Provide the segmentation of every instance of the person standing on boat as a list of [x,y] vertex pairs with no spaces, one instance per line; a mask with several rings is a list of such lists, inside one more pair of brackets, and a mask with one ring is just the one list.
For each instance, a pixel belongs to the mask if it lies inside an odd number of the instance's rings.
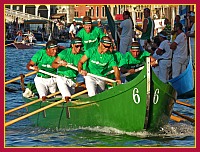
[[176,32],[176,24],[179,24],[180,22],[180,18],[181,20],[180,15],[176,15],[175,18],[174,28],[171,32],[172,37],[171,42],[175,42],[174,41],[177,35]]
[[97,20],[97,24],[99,28],[103,31],[103,33],[107,34],[106,28],[105,27],[102,23],[100,18],[98,19]]
[[84,54],[82,50],[82,39],[78,37],[75,37],[71,42],[72,47],[70,48],[68,48],[60,52],[57,57],[52,64],[52,67],[59,70],[57,72],[59,76],[59,77],[56,78],[57,82],[57,85],[62,95],[63,99],[67,102],[69,101],[72,94],[74,94],[75,90],[76,83],[75,83],[78,72],[68,67],[66,67],[68,63],[69,64],[77,66],[79,61]]
[[75,22],[74,20],[69,29],[69,38],[72,40],[75,36],[77,32],[76,24],[76,20]]
[[192,49],[190,51],[192,59],[193,67],[195,64],[195,16],[194,12],[191,12],[189,18],[192,23],[193,23],[191,27],[190,32],[189,30],[186,34],[189,39],[190,37],[189,45],[191,46],[188,48]]
[[151,65],[153,65],[154,67],[156,60],[151,56],[150,55],[152,54],[148,52],[144,50],[145,51],[141,51],[140,48],[140,44],[137,42],[132,42],[131,46],[129,47],[130,51],[126,53],[121,64],[122,64],[120,71],[123,73],[130,73],[130,75],[125,78],[127,79],[125,80],[130,81],[136,77],[139,73],[140,72],[136,73],[135,74],[135,69],[140,67],[144,66],[144,65],[146,61],[146,57],[150,57],[151,58]]
[[170,76],[171,66],[172,54],[172,50],[170,48],[170,42],[167,40],[168,36],[166,32],[162,31],[159,34],[159,38],[161,42],[159,46],[156,50],[155,52],[158,57],[158,67],[159,67],[158,71],[158,75],[159,79],[165,83],[169,80]]
[[34,34],[29,30],[28,29],[27,35],[29,43],[33,43],[32,42],[34,38]]
[[119,31],[121,35],[120,42],[119,51],[123,54],[125,54],[128,50],[128,46],[130,46],[132,42],[133,30],[134,25],[129,11],[124,11],[123,15],[123,19],[125,20],[122,21],[118,30]]
[[[46,43],[46,49],[42,49],[36,52],[35,56],[34,54],[33,56],[26,66],[28,70],[31,70],[31,67],[33,67],[35,71],[43,70],[53,74],[57,74],[57,70],[53,68],[52,67],[51,65],[54,60],[55,60],[57,53],[58,49],[57,42],[53,40],[51,40]],[[35,85],[38,92],[40,99],[41,97],[44,102],[46,99],[46,95],[47,97],[48,92],[53,93],[55,93],[57,89],[56,80],[56,79],[46,74],[44,74],[40,72],[39,71],[34,79]]]
[[163,30],[163,31],[167,33],[167,38],[170,43],[171,35],[171,25],[168,18],[165,18],[164,22],[165,26]]
[[171,43],[170,47],[173,51],[172,66],[172,78],[174,78],[178,76],[184,71],[185,71],[188,63],[188,59],[187,42],[187,37],[183,31],[182,29],[183,27],[181,23],[177,23],[175,26],[176,38],[172,44]]
[[[80,74],[84,76],[85,80],[85,84],[88,91],[88,96],[93,96],[105,90],[105,81],[101,80],[101,79],[90,76],[87,75],[87,72],[89,72],[98,76],[103,76],[106,74],[105,73],[109,67],[113,67],[113,68],[115,75],[116,80],[118,84],[121,84],[120,75],[120,73],[116,63],[113,56],[110,52],[109,50],[112,46],[111,47],[112,42],[111,38],[107,36],[103,36],[98,46],[99,47],[94,47],[87,50],[86,50],[84,55],[80,60],[78,64],[78,70]],[[88,61],[88,65],[86,70],[83,70],[83,64],[87,61]]]
[[146,41],[150,40],[151,42],[154,35],[154,21],[151,19],[150,14],[150,10],[149,8],[145,8],[144,11],[144,15],[143,28],[141,28],[141,27],[137,25],[135,26],[136,28],[137,29],[142,32],[142,35],[140,40],[140,44],[143,49],[144,49],[145,40]]
[[77,33],[77,37],[83,38],[82,39],[82,40],[84,51],[92,47],[98,46],[100,38],[101,39],[104,35],[105,37],[105,35],[102,30],[98,27],[96,27],[92,26],[92,21],[91,17],[87,16],[86,15],[83,19],[83,28]]

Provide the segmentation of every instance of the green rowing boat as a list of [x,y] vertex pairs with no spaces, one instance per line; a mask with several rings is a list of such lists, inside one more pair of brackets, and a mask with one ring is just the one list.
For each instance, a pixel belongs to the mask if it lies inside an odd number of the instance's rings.
[[[100,126],[103,127],[111,127],[128,132],[145,130],[154,131],[158,130],[159,128],[168,123],[171,115],[174,103],[175,97],[176,92],[170,84],[166,84],[159,80],[156,76],[151,70],[150,64],[148,61],[144,68],[137,77],[133,80],[127,83],[115,86],[111,89],[105,91],[92,97],[88,97],[86,93],[82,95],[68,103],[64,102],[29,117],[36,126],[48,128],[67,128],[92,127]],[[62,98],[56,98],[48,99],[48,101],[34,104],[28,107],[28,113],[32,112],[48,105],[61,99]],[[36,97],[31,98],[27,98],[23,97],[25,102],[27,103],[37,99]]]

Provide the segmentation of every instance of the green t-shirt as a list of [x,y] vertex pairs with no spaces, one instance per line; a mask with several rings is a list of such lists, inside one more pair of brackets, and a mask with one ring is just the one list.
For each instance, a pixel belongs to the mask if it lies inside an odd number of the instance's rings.
[[[141,51],[139,56],[137,57],[139,58],[134,58],[131,53],[130,51],[126,53],[124,58],[122,62],[124,68],[129,69],[135,68],[133,69],[135,69],[140,67],[144,65],[146,61],[146,57],[150,56],[150,53],[144,50],[145,51]],[[139,73],[140,72],[136,72],[138,73],[132,74],[126,77],[126,80],[129,81],[135,78]]]
[[84,51],[87,50],[92,47],[98,46],[100,40],[104,35],[105,37],[105,35],[99,27],[92,27],[91,32],[89,33],[86,32],[84,28],[83,28],[78,32],[77,36],[81,38],[82,38],[83,45]]
[[153,21],[150,17],[146,18],[148,19],[148,23],[146,32],[144,33],[142,33],[141,39],[144,40],[148,40],[152,37],[150,36],[154,36],[150,34],[153,34],[152,31],[153,33],[152,29],[153,31],[152,25],[153,27]]
[[171,25],[169,24],[167,24],[163,30],[164,31],[167,33],[167,38],[170,42],[171,36]]
[[[52,57],[48,55],[47,56],[46,49],[42,49],[38,51],[33,55],[33,57],[31,59],[38,67],[40,69],[53,74],[56,74],[57,70],[53,68],[52,69],[52,65],[51,67],[53,61],[55,60],[56,56],[54,57]],[[37,75],[40,76],[44,77],[48,77],[48,75],[38,72]]]
[[[60,59],[65,61],[69,64],[73,65],[77,67],[79,61],[84,54],[82,50],[81,52],[77,54],[73,54],[72,52],[72,48],[68,48],[66,49],[61,51],[58,55],[60,58]],[[60,66],[58,69],[58,75],[64,76],[70,78],[75,78],[78,74],[78,72],[68,67]]]
[[[117,51],[112,51],[111,55],[112,53],[114,57],[114,59],[118,67],[121,67],[123,65],[123,61],[122,63],[124,56],[123,58],[123,54],[121,52]],[[107,75],[108,78],[113,79],[115,78],[114,73]],[[109,67],[107,72],[105,73],[107,73],[112,70],[112,67]]]
[[88,67],[86,69],[88,72],[96,75],[101,76],[105,75],[108,70],[109,67],[117,66],[116,61],[115,63],[114,56],[109,52],[107,52],[103,54],[101,54],[98,52],[98,48],[96,47],[92,47],[94,48],[91,48],[85,51],[85,55],[87,56],[88,60]]

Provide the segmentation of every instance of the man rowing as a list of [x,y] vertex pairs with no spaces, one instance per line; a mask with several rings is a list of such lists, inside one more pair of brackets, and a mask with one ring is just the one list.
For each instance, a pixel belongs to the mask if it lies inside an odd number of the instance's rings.
[[[36,52],[35,56],[34,54],[33,56],[26,66],[28,70],[31,70],[33,67],[33,70],[37,71],[42,70],[46,71],[50,73],[55,74],[57,73],[57,70],[53,68],[52,67],[51,65],[54,60],[55,60],[57,53],[58,49],[57,42],[53,40],[51,40],[46,43],[46,49],[42,49]],[[34,79],[35,85],[38,92],[40,98],[42,98],[42,101],[45,101],[47,96],[49,92],[51,93],[55,93],[57,89],[56,80],[55,78],[43,73],[40,72],[39,71]]]
[[105,35],[102,30],[98,27],[96,27],[92,26],[92,21],[91,17],[87,16],[86,15],[83,19],[83,28],[78,32],[77,37],[78,37],[82,38],[82,42],[84,46],[84,51],[92,47],[98,46],[100,38],[101,39],[104,35],[105,37]]
[[[113,67],[114,72],[117,83],[120,84],[121,82],[120,77],[120,73],[116,63],[113,56],[110,52],[109,50],[112,46],[111,47],[112,42],[111,38],[107,36],[105,36],[100,40],[100,45],[99,43],[98,47],[93,47],[87,50],[86,51],[84,55],[80,60],[78,64],[78,69],[79,73],[83,75],[85,79],[85,84],[88,91],[88,96],[93,96],[105,90],[105,81],[101,80],[98,78],[86,75],[88,74],[86,73],[91,73],[96,75],[99,76],[104,76],[105,73],[110,66]],[[86,61],[88,62],[88,66],[85,71],[84,69],[83,71],[83,65]]]
[[62,98],[67,102],[71,99],[71,95],[74,94],[75,90],[76,83],[75,83],[78,72],[68,67],[67,66],[66,68],[67,64],[78,66],[78,62],[83,55],[84,54],[82,50],[82,39],[78,37],[75,37],[71,42],[72,47],[61,51],[58,55],[57,57],[52,64],[52,67],[59,70],[57,72],[59,76],[59,77],[56,78],[57,82],[57,85],[62,95]]
[[151,63],[154,67],[155,63],[154,64],[155,60],[152,56],[149,55],[152,55],[148,52],[144,50],[145,51],[141,51],[140,48],[140,44],[137,42],[132,42],[131,46],[129,48],[130,51],[126,53],[121,64],[122,64],[120,71],[123,73],[130,73],[130,75],[125,78],[127,79],[125,80],[130,81],[136,77],[139,73],[136,73],[135,70],[137,68],[144,66],[146,59],[146,57],[150,57],[151,59]]

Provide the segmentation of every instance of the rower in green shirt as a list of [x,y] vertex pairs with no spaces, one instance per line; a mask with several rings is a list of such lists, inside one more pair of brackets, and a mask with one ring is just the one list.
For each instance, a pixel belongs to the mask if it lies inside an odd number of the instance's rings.
[[[106,36],[104,36],[101,40],[99,45],[100,46],[91,48],[86,51],[84,56],[81,58],[78,64],[78,69],[79,73],[83,75],[85,79],[86,88],[87,88],[89,97],[90,96],[93,96],[98,93],[103,92],[101,91],[105,90],[105,82],[95,77],[89,76],[87,76],[87,72],[94,74],[98,76],[104,76],[107,71],[109,67],[113,67],[117,83],[121,83],[119,70],[113,56],[110,52],[108,52],[111,47],[112,41],[110,37]],[[87,60],[88,62],[88,67],[85,69],[87,70],[83,70],[82,66]]]
[[[35,71],[43,70],[53,74],[56,74],[57,70],[53,68],[52,67],[51,65],[54,60],[55,60],[57,53],[58,49],[57,42],[53,40],[51,40],[46,43],[46,49],[42,49],[36,52],[36,53],[27,64],[27,69],[29,70],[33,67]],[[46,74],[44,74],[40,72],[39,71],[34,79],[34,80],[36,88],[40,97],[44,102],[46,99],[46,95],[47,97],[48,92],[53,93],[55,93],[57,88],[56,83],[56,79]]]
[[68,48],[60,52],[57,57],[52,64],[53,69],[54,68],[58,68],[58,72],[57,72],[60,77],[57,77],[57,85],[62,95],[63,99],[67,102],[69,101],[72,94],[74,94],[76,85],[75,80],[78,74],[78,72],[68,67],[65,66],[68,64],[69,64],[77,66],[78,62],[84,54],[82,50],[82,42],[81,38],[77,37],[75,37],[71,42],[72,48]]
[[136,77],[139,73],[140,72],[135,73],[135,69],[140,67],[144,66],[146,59],[146,57],[150,57],[151,59],[151,63],[154,67],[155,66],[155,62],[156,60],[152,57],[151,57],[149,52],[145,51],[146,50],[142,51],[140,49],[140,44],[137,42],[132,42],[131,46],[130,47],[130,51],[126,53],[122,62],[122,66],[120,70],[123,73],[130,73],[130,75],[125,78],[127,79],[125,80],[130,81]]
[[83,19],[83,28],[77,33],[77,37],[78,37],[82,38],[82,42],[84,46],[84,51],[87,50],[92,47],[98,46],[100,40],[104,35],[105,37],[105,35],[102,30],[98,27],[96,27],[92,26],[92,19],[90,17],[86,16]]

